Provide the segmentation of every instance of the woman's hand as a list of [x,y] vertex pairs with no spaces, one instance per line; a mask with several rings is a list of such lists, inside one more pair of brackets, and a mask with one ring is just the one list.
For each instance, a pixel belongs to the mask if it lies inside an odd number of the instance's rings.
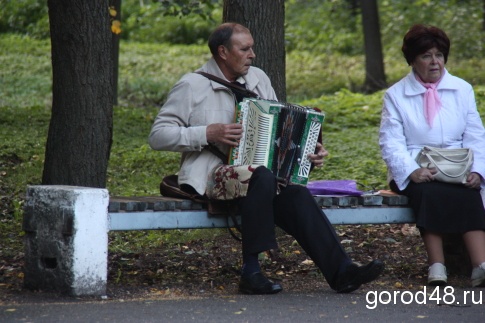
[[229,124],[215,123],[216,124],[211,124],[206,127],[206,134],[207,142],[218,142],[232,146],[237,146],[239,143],[239,139],[241,139],[243,131],[242,125],[238,123]]
[[476,189],[480,188],[480,185],[482,180],[481,176],[477,173],[475,172],[473,172],[469,174],[467,178],[467,182],[464,185],[467,187]]
[[434,180],[434,176],[432,176],[438,172],[435,168],[419,168],[417,169],[411,173],[410,178],[413,182],[418,183],[429,182]]
[[317,143],[316,147],[315,152],[314,154],[308,154],[308,157],[311,162],[317,167],[321,167],[323,165],[324,161],[324,156],[325,158],[328,154],[328,151],[325,149],[321,143]]

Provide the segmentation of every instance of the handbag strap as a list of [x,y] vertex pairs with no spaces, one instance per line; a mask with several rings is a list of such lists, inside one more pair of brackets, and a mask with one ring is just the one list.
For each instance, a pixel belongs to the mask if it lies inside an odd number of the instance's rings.
[[226,86],[227,87],[234,91],[236,91],[240,93],[245,97],[259,98],[259,95],[252,91],[247,89],[244,87],[234,84],[216,76],[212,74],[201,71],[198,71],[194,73],[196,73],[202,75],[211,80]]
[[423,147],[424,150],[426,155],[429,159],[429,152],[433,152],[441,157],[446,160],[453,162],[463,162],[469,160],[472,154],[472,150],[471,149],[467,149],[467,154],[464,158],[459,160],[451,158],[445,155],[438,150],[434,148],[429,146],[427,146]]
[[[462,176],[468,171],[470,166],[473,161],[473,159],[469,157],[472,155],[472,150],[469,149],[467,155],[464,159],[460,160],[454,160],[447,157],[443,155],[443,154],[436,150],[431,147],[424,147],[424,154],[428,159],[431,163],[433,163],[435,168],[437,168],[440,172],[449,177],[453,178],[457,178]],[[430,153],[430,152],[434,152],[437,154],[441,157],[449,161],[456,162],[462,162],[467,161],[467,164],[463,171],[459,174],[455,175],[448,174],[446,171],[442,170],[433,158]]]

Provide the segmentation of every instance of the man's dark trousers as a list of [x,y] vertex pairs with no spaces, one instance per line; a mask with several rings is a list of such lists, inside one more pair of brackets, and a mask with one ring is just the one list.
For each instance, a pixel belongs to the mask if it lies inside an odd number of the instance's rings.
[[243,252],[255,253],[278,248],[275,236],[275,224],[294,237],[300,245],[319,268],[330,286],[335,289],[335,283],[338,271],[352,261],[342,247],[333,227],[307,188],[300,185],[288,185],[277,194],[276,178],[271,171],[264,167],[258,167],[254,172],[250,180],[247,196],[241,200],[240,206],[242,219]]

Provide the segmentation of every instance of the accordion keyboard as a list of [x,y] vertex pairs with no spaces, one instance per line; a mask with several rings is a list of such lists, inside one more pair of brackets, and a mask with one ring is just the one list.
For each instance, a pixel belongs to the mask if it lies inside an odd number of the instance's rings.
[[266,117],[261,115],[258,119],[258,127],[257,140],[255,152],[253,162],[255,164],[262,165],[266,165],[268,161],[268,147],[267,143],[270,142],[271,128],[272,125],[271,118]]
[[246,99],[238,105],[236,112],[236,121],[243,125],[243,134],[238,146],[231,149],[229,159],[229,165],[262,165],[270,169],[280,181],[306,185],[311,167],[311,163],[306,156],[310,153],[314,152],[324,118],[324,114],[316,111],[311,108],[271,101],[255,99]]

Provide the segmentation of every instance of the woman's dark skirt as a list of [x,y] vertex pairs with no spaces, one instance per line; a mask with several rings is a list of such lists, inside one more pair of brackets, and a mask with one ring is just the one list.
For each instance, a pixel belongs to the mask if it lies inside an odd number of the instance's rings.
[[485,230],[485,210],[479,190],[468,188],[462,185],[439,182],[435,181],[423,183],[418,183],[410,182],[408,186],[401,192],[393,180],[389,185],[393,191],[408,197],[410,205],[416,217],[416,226],[421,230],[439,233],[463,233],[475,230]]

